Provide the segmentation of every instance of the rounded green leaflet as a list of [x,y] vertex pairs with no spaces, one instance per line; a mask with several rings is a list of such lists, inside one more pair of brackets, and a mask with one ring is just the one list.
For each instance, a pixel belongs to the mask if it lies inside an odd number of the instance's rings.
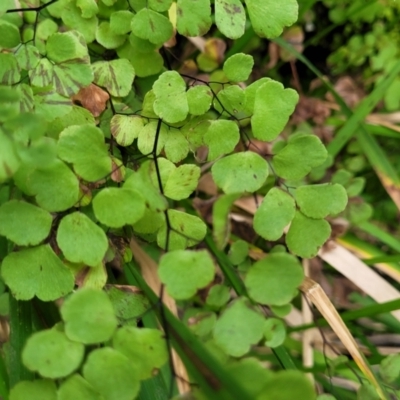
[[124,35],[130,32],[131,30],[131,22],[134,15],[131,11],[125,10],[118,10],[120,11],[113,12],[110,17],[110,30],[116,35]]
[[94,344],[108,341],[114,333],[118,323],[115,314],[114,309],[110,300],[106,293],[97,289],[85,288],[79,290],[66,299],[60,310],[62,318],[65,324],[65,333],[70,340],[86,344]]
[[193,115],[201,115],[206,113],[210,108],[213,99],[213,95],[209,87],[205,85],[197,85],[189,88],[187,92],[187,98],[189,110],[189,113]]
[[57,393],[58,397],[56,398],[59,400],[69,400],[73,399],[80,400],[103,400],[104,398],[96,391],[94,389],[82,376],[78,374],[74,374],[66,380],[62,382]]
[[296,289],[302,282],[304,278],[304,274],[301,266],[296,257],[286,253],[273,253],[254,263],[247,273],[245,280],[245,285],[251,298],[256,302],[267,305],[284,305],[290,302],[296,294]]
[[215,325],[213,332],[213,336],[215,341],[224,352],[233,357],[242,357],[249,351],[251,346],[257,344],[261,339],[263,335],[263,331],[265,320],[263,316],[249,307],[246,299],[239,298],[222,313]]
[[186,164],[180,166],[172,171],[169,175],[164,186],[164,194],[165,196],[174,200],[180,200],[188,198],[192,192],[196,189],[200,176],[201,171],[199,167],[195,165],[191,164]]
[[290,303],[280,306],[275,306],[277,305],[270,306],[271,311],[275,314],[274,315],[280,318],[284,318],[285,317],[290,313],[292,309],[292,305]]
[[156,114],[168,123],[176,123],[185,120],[189,112],[188,102],[186,92],[186,83],[178,72],[174,71],[166,71],[157,79],[153,86],[153,90],[156,98],[153,106]]
[[168,244],[168,250],[175,250],[184,249],[196,245],[202,240],[203,240],[206,234],[207,228],[206,224],[199,218],[195,216],[176,210],[169,209],[168,213],[170,225],[169,240],[167,244],[167,226],[165,223],[160,229],[157,235],[157,242],[160,247],[165,249]]
[[132,32],[139,38],[148,40],[152,43],[157,45],[161,45],[172,37],[173,33],[173,27],[171,23],[168,18],[161,14],[152,10],[147,8],[143,8],[133,17],[131,24]]
[[295,194],[296,202],[302,213],[308,217],[318,219],[336,215],[343,211],[346,207],[348,199],[345,188],[339,184],[326,183],[322,184],[301,186],[296,189]]
[[268,175],[268,165],[265,159],[253,152],[248,151],[229,155],[215,162],[212,168],[212,175],[215,182],[226,194],[234,193],[242,193],[246,192],[253,193],[262,187]]
[[277,2],[274,0],[264,0],[261,2],[258,0],[245,0],[251,23],[253,28],[257,35],[267,38],[274,38],[279,36],[282,32],[284,27],[289,26],[295,23],[298,17],[298,4],[296,0],[286,0],[282,2]]
[[110,187],[111,188],[104,188],[97,194],[93,200],[93,210],[96,217],[102,224],[114,228],[119,228],[129,224],[131,225],[138,221],[144,215],[145,209],[145,200],[138,192],[130,189]]
[[1,274],[4,281],[8,286],[14,297],[19,300],[28,300],[36,296],[43,301],[52,301],[64,296],[73,290],[74,284],[74,277],[72,273],[61,261],[56,255],[48,244],[40,246],[21,250],[7,255],[2,262]]
[[65,163],[60,160],[56,160],[49,168],[43,169],[36,169],[27,177],[26,182],[29,191],[34,195],[39,206],[50,212],[59,212],[67,210],[76,204],[79,199],[79,181],[75,174],[69,169]]
[[59,157],[65,161],[73,164],[75,172],[84,179],[88,181],[93,182],[104,178],[112,172],[112,164],[104,138],[103,132],[98,128],[92,125],[73,125],[63,130],[59,137],[57,148]]
[[264,329],[265,345],[269,347],[274,348],[282,345],[286,337],[286,330],[284,322],[282,320],[275,318],[268,318],[265,322]]
[[265,83],[271,81],[271,78],[264,77],[262,78],[257,80],[246,87],[244,91],[245,96],[244,107],[244,111],[248,114],[253,114],[254,110],[254,106],[257,90]]
[[158,272],[161,282],[165,284],[168,292],[173,298],[181,300],[191,298],[200,289],[204,288],[213,280],[215,273],[215,268],[212,260],[207,251],[203,250],[198,251],[182,250],[176,250],[165,254],[161,259]]
[[229,153],[233,152],[240,139],[239,127],[236,122],[229,120],[224,120],[220,119],[211,122],[204,136],[204,144],[208,146],[209,149],[207,161],[211,161],[216,159],[220,156]]
[[8,238],[8,239],[21,246],[36,245],[42,241],[49,235],[52,223],[52,218],[51,214],[44,210],[29,203],[22,201],[12,200],[5,203],[0,206],[0,234]]
[[297,133],[290,137],[286,146],[279,150],[272,160],[275,172],[281,178],[293,180],[299,180],[308,174],[311,170],[311,169],[320,165],[325,161],[328,155],[327,151],[325,147],[317,136],[303,133]]
[[140,152],[145,155],[149,155],[153,152],[156,138],[158,135],[157,146],[155,150],[156,155],[160,154],[164,146],[168,139],[169,128],[165,124],[161,124],[159,130],[157,121],[152,121],[147,124],[139,131],[137,145]]
[[70,32],[56,33],[52,34],[48,39],[46,43],[46,56],[51,60],[56,63],[61,63],[66,61],[80,59],[84,58],[88,56],[88,50],[85,41],[80,40],[82,38],[72,31],[68,31]]
[[274,374],[265,384],[262,391],[254,400],[271,400],[269,399],[280,400],[295,399],[299,398],[299,394],[301,393],[301,400],[315,400],[316,394],[310,379],[302,372],[294,370],[286,370],[284,371],[280,371]]
[[168,11],[173,1],[174,0],[148,0],[148,7],[155,11],[161,12]]
[[223,70],[227,78],[232,82],[239,82],[246,81],[249,77],[251,73],[254,64],[254,60],[252,56],[242,53],[237,53],[230,57],[226,60],[223,66]]
[[0,20],[0,47],[6,49],[11,49],[17,46],[21,43],[21,39],[19,30],[17,26],[11,23],[4,20]]
[[284,89],[284,86],[279,82],[270,80],[259,87],[256,92],[254,103],[254,111],[251,120],[251,124],[255,138],[264,141],[274,141],[283,130],[287,123],[291,114],[292,114],[298,101],[299,97],[296,91],[292,89]]
[[233,242],[230,247],[228,256],[233,265],[238,265],[245,261],[249,253],[249,244],[245,241],[240,239]]
[[28,338],[22,353],[22,361],[27,368],[38,373],[43,377],[55,379],[64,377],[70,374],[78,368],[83,359],[84,353],[84,344],[69,340],[63,331],[61,332],[55,329],[49,329],[34,333],[34,334]]
[[12,176],[18,169],[20,165],[20,160],[17,154],[15,146],[13,142],[0,130],[0,157],[2,161],[0,165],[0,183],[3,182]]
[[270,189],[257,210],[254,216],[254,230],[262,237],[267,240],[274,241],[278,240],[283,235],[284,229],[292,220],[295,216],[296,206],[293,197],[285,191],[279,188],[275,187]]
[[97,14],[99,10],[98,8],[97,1],[95,0],[78,0],[76,1],[76,5],[81,11],[82,17],[86,19],[90,19],[91,18]]
[[52,81],[56,81],[55,89],[58,94],[65,97],[70,97],[73,95],[78,93],[80,89],[89,85],[93,80],[93,73],[91,67],[86,63],[74,63],[66,62],[61,64],[56,64],[53,66],[52,77]]
[[380,375],[385,382],[390,384],[396,381],[400,375],[400,354],[391,354],[383,359],[380,364],[379,369]]
[[181,35],[189,37],[202,36],[208,32],[212,24],[210,1],[208,0],[197,0],[195,3],[191,0],[177,0],[177,30]]
[[218,249],[222,250],[226,245],[229,239],[230,234],[231,230],[231,225],[229,219],[229,215],[231,208],[233,204],[241,195],[240,193],[233,193],[231,194],[223,195],[219,196],[213,205],[212,215],[213,223],[213,237],[216,245]]
[[110,124],[111,133],[116,140],[118,144],[125,147],[130,146],[133,142],[138,136],[140,131],[144,125],[143,119],[139,116],[133,115],[123,115],[117,114],[112,117]]
[[119,351],[135,363],[139,370],[141,380],[151,378],[159,368],[163,366],[168,360],[169,354],[167,344],[163,334],[160,330],[156,329],[129,327],[128,326],[118,329],[113,338],[113,348]]
[[245,29],[246,18],[246,14],[243,6],[241,0],[215,0],[215,18],[216,24],[221,33],[223,33],[227,37],[231,39],[237,39],[241,37],[244,33]]
[[317,255],[318,252],[322,245],[329,239],[331,232],[330,224],[325,219],[313,219],[306,216],[299,211],[296,211],[296,214],[292,222],[286,237],[286,244],[291,252],[303,258],[311,258]]
[[41,57],[39,50],[31,44],[25,44],[20,46],[18,51],[16,55],[19,67],[28,71],[36,67]]
[[27,400],[25,399],[34,400],[58,400],[56,384],[53,380],[41,379],[42,380],[26,381],[19,381],[10,391],[9,400]]
[[189,152],[189,142],[180,130],[176,129],[169,129],[167,140],[164,147],[165,154],[167,159],[174,163],[177,163],[185,159]]
[[135,69],[127,59],[118,59],[117,60],[107,61],[99,61],[92,64],[92,67],[94,75],[94,83],[102,87],[106,88],[110,95],[117,97],[125,97],[130,93],[135,76]]
[[364,202],[350,202],[345,214],[348,219],[352,224],[357,225],[368,220],[368,219],[372,217],[374,211],[373,207],[369,204]]
[[97,391],[107,400],[131,400],[137,397],[140,387],[140,381],[139,368],[130,360],[124,355],[115,349],[108,347],[93,350],[89,355],[83,369],[83,376],[93,387]]
[[0,84],[7,85],[12,85],[17,83],[21,79],[20,70],[18,66],[17,61],[14,55],[9,53],[0,53]]
[[108,21],[102,21],[97,27],[95,35],[97,42],[101,44],[104,48],[109,49],[115,49],[123,45],[128,36],[115,34],[113,30],[112,30]]
[[218,284],[212,286],[208,293],[206,300],[206,304],[211,307],[220,308],[224,306],[229,300],[231,296],[230,293],[230,289],[226,286]]
[[213,103],[214,109],[224,117],[234,117],[244,110],[245,96],[243,89],[237,85],[231,85],[226,87],[219,92],[217,97],[215,97]]
[[210,333],[211,333],[217,319],[217,315],[213,312],[207,311],[198,311],[198,309],[193,308],[186,311],[184,315],[184,320],[189,327],[192,332],[197,336],[201,338],[209,337]]
[[105,232],[88,217],[84,214],[80,212],[75,212],[65,216],[60,223],[57,232],[57,243],[67,260],[74,263],[84,263],[85,265],[95,267],[102,261],[108,248],[108,240]]

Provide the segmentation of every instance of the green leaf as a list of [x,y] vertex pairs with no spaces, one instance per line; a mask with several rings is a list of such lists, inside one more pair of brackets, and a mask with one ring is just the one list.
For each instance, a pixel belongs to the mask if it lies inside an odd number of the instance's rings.
[[106,88],[110,95],[117,97],[124,97],[128,95],[132,88],[133,81],[135,77],[135,70],[129,61],[125,59],[116,59],[118,60],[106,61],[99,61],[93,64],[92,65],[94,76],[94,83],[102,87]]
[[120,11],[113,12],[110,17],[110,28],[111,32],[115,35],[124,35],[130,32],[131,30],[131,22],[134,15],[133,13],[127,10],[118,10]]
[[241,37],[245,33],[246,14],[243,6],[240,0],[215,0],[215,18],[216,24],[218,28],[222,34],[231,39],[237,39]]
[[64,333],[54,329],[35,332],[27,341],[22,353],[22,358],[24,365],[33,371],[38,372],[41,376],[54,379],[64,377],[70,374],[79,367],[84,355],[84,345],[70,340]]
[[400,354],[391,354],[382,360],[379,367],[380,375],[386,383],[390,384],[396,381],[400,375]]
[[229,215],[231,208],[233,204],[241,195],[240,193],[234,193],[232,194],[222,195],[218,197],[218,198],[213,205],[213,210],[212,214],[213,222],[213,237],[216,245],[218,249],[222,250],[226,245],[230,237],[231,227],[229,219]]
[[108,21],[102,21],[97,27],[95,35],[96,37],[96,41],[101,44],[104,48],[109,49],[116,49],[122,45],[123,45],[127,38],[127,35],[121,35],[115,34],[113,30],[112,30]]
[[166,248],[166,243],[168,246],[168,250],[178,250],[193,246],[200,242],[205,237],[207,228],[204,222],[199,218],[195,216],[187,214],[183,212],[171,209],[167,211],[171,230],[169,233],[169,240],[167,244],[167,230],[169,229],[165,223],[159,231],[157,237],[157,242],[160,247],[164,249]]
[[125,147],[130,146],[133,142],[138,136],[140,131],[144,125],[143,119],[139,116],[135,115],[123,115],[117,114],[112,117],[110,124],[111,133],[116,140],[118,144]]
[[40,246],[21,250],[7,255],[4,259],[2,265],[1,274],[4,281],[9,287],[14,297],[19,300],[28,300],[36,296],[43,301],[52,301],[64,296],[70,292],[74,286],[74,278],[71,272],[59,259],[48,244]]
[[76,0],[76,5],[81,11],[82,17],[86,19],[90,19],[91,18],[97,14],[99,9],[98,8],[96,0]]
[[143,163],[139,169],[139,170],[132,173],[126,181],[123,187],[137,191],[144,197],[148,206],[150,210],[155,211],[161,211],[166,210],[168,206],[168,202],[161,194],[158,188],[155,187],[152,182],[150,169],[151,169],[154,163],[150,161],[146,161],[148,162]]
[[185,164],[187,165],[182,165],[177,168],[169,175],[164,187],[164,194],[165,196],[175,200],[180,200],[188,198],[190,195],[197,187],[201,172],[199,167],[195,165],[191,164]]
[[265,323],[264,328],[265,345],[271,348],[274,348],[282,345],[286,337],[286,329],[284,324],[282,320],[275,318],[268,318]]
[[[237,53],[230,57],[226,60],[223,66],[223,70],[227,78],[232,82],[239,82],[246,81],[249,77],[251,73],[254,64],[254,60],[252,56],[242,53]],[[223,0],[221,1],[227,1]]]
[[84,179],[88,181],[96,181],[105,177],[111,173],[112,167],[111,159],[108,153],[107,147],[104,141],[104,135],[100,129],[91,125],[76,125],[67,127],[60,135],[57,146],[58,152],[58,156],[65,161],[73,164],[75,172]]
[[[42,58],[36,66],[36,67],[28,71],[29,76],[31,83],[31,85],[39,87],[46,87],[52,85],[54,73],[53,69],[53,65],[47,58]],[[59,83],[62,84],[62,82]]]
[[270,80],[259,87],[256,92],[254,104],[254,112],[251,121],[254,137],[260,140],[267,141],[271,141],[275,140],[285,127],[288,121],[290,116],[293,112],[298,101],[299,97],[296,91],[292,89],[284,89],[284,86],[279,82]]
[[174,163],[177,163],[185,159],[189,152],[189,143],[181,131],[177,129],[169,129],[168,136],[164,148],[165,154],[168,160]]
[[215,274],[215,268],[212,260],[207,251],[203,250],[198,251],[182,250],[176,250],[168,253],[163,256],[160,261],[158,272],[161,282],[165,284],[168,292],[173,298],[180,300],[188,299],[194,296],[198,290],[203,288],[212,282]]
[[347,203],[347,195],[346,191],[342,185],[338,184],[324,183],[326,184],[310,185],[306,185],[298,187],[295,192],[296,202],[302,213],[308,217],[313,218],[324,218],[328,216],[334,216],[345,210]]
[[153,90],[156,98],[154,104],[154,110],[157,115],[168,123],[176,123],[184,120],[188,116],[189,108],[186,93],[186,83],[177,71],[167,71],[162,74],[153,85]]
[[21,43],[21,39],[19,30],[17,26],[11,23],[4,20],[0,19],[0,48],[11,49],[17,46]]
[[103,230],[98,226],[88,217],[84,214],[80,212],[75,212],[64,216],[59,225],[57,233],[57,243],[64,255],[70,262],[79,263],[83,263],[89,266],[96,267],[103,259],[108,247],[108,242],[107,237]]
[[208,156],[207,160],[210,161],[214,160],[220,156],[229,153],[233,152],[240,139],[240,135],[238,126],[236,122],[228,120],[224,120],[216,120],[211,122],[204,136],[204,142],[209,148]]
[[215,182],[226,194],[235,193],[242,193],[247,192],[252,193],[261,188],[265,182],[268,175],[268,164],[261,156],[253,152],[247,151],[226,156],[215,163],[212,168],[212,175]]
[[245,93],[244,110],[248,115],[253,114],[254,110],[255,98],[256,98],[257,90],[266,83],[272,80],[271,79],[271,78],[264,77],[262,78],[257,80],[245,88],[244,93]]
[[171,23],[168,18],[159,13],[147,8],[142,8],[133,18],[131,24],[132,32],[139,38],[148,40],[152,43],[157,45],[161,45],[165,42],[169,40],[173,34],[173,27]]
[[166,124],[161,124],[158,131],[158,122],[152,121],[147,124],[139,131],[138,138],[137,146],[140,152],[145,155],[151,155],[156,141],[157,134],[158,135],[157,146],[155,150],[155,155],[159,155],[168,139],[168,133],[169,129]]
[[123,327],[118,329],[113,338],[113,347],[127,357],[139,367],[140,377],[141,380],[150,378],[155,375],[156,370],[163,366],[168,360],[169,354],[167,344],[162,332],[158,329],[154,329],[131,327]]
[[193,115],[201,115],[206,113],[210,108],[212,101],[213,95],[209,87],[205,85],[199,85],[195,86],[191,86],[187,92],[187,98],[189,110],[189,113]]
[[85,288],[79,290],[66,299],[61,308],[60,312],[65,325],[65,333],[69,339],[85,344],[93,344],[105,342],[111,339],[117,327],[117,321],[112,304],[106,293],[95,289]]
[[48,39],[46,43],[46,55],[49,59],[55,63],[61,63],[72,60],[76,61],[80,59],[83,60],[88,57],[88,50],[86,44],[81,35],[77,35],[76,31],[68,31],[70,32],[56,33],[52,34]]
[[31,44],[25,44],[20,46],[16,54],[17,61],[20,69],[24,69],[28,71],[35,68],[39,62],[41,57],[39,51],[36,47]]
[[111,188],[103,188],[95,197],[93,201],[93,210],[96,217],[102,224],[114,228],[119,228],[125,225],[131,225],[138,221],[144,215],[145,209],[145,202],[142,196],[136,191],[125,188]]
[[271,253],[266,257],[254,263],[248,272],[245,280],[245,284],[251,298],[256,302],[267,305],[284,305],[290,302],[296,294],[297,287],[302,283],[304,276],[302,268],[296,257],[286,253]]
[[287,370],[285,371],[280,371],[274,374],[265,384],[261,393],[256,398],[256,400],[265,400],[274,399],[279,400],[296,398],[300,392],[301,394],[301,400],[314,400],[316,397],[315,391],[312,384],[305,374],[299,371],[291,370]]
[[161,12],[168,11],[173,1],[174,0],[148,0],[148,7],[155,11]]
[[20,161],[18,156],[13,142],[9,139],[7,135],[4,134],[2,130],[0,130],[0,157],[1,161],[0,168],[0,183],[4,181],[13,176],[13,175],[18,169],[20,165]]
[[229,300],[231,296],[230,293],[230,289],[226,286],[218,284],[214,284],[211,288],[208,293],[206,300],[206,304],[211,307],[220,308],[224,306]]
[[181,35],[191,37],[198,36],[202,36],[208,32],[212,24],[210,2],[210,0],[199,0],[195,2],[188,0],[177,0],[177,30]]
[[36,245],[46,238],[50,232],[52,222],[52,218],[51,214],[44,210],[31,204],[22,201],[12,200],[4,203],[0,206],[0,234],[8,238],[8,239],[21,246]]
[[80,89],[88,85],[92,82],[93,78],[93,74],[91,69],[89,65],[85,64],[77,64],[70,62],[65,62],[65,63],[54,65],[53,70],[52,77],[52,81],[54,85],[56,92],[65,97],[69,97],[79,92]]
[[232,85],[226,87],[218,93],[218,97],[214,98],[213,106],[215,110],[225,117],[234,117],[245,108],[244,107],[245,97],[243,89],[236,85]]
[[284,27],[292,25],[296,22],[298,14],[298,4],[296,0],[287,0],[278,3],[274,0],[264,0],[261,2],[258,0],[245,0],[251,23],[254,30],[259,37],[272,38],[279,36],[282,32]]
[[30,191],[36,196],[36,200],[39,206],[50,212],[58,212],[67,210],[77,203],[79,196],[79,181],[73,172],[62,161],[58,160],[48,168],[44,169],[35,169],[28,177],[27,184]]
[[213,336],[216,343],[229,355],[235,357],[243,357],[250,349],[251,345],[254,345],[260,341],[263,335],[263,329],[265,321],[264,316],[248,307],[246,299],[239,298],[224,311],[216,323],[213,332]]
[[328,154],[326,149],[317,136],[299,133],[291,136],[288,141],[287,145],[276,154],[273,158],[273,164],[276,174],[281,178],[293,180],[299,180],[308,174],[311,170],[311,169],[320,165],[326,160]]
[[61,383],[58,391],[58,395],[57,399],[60,400],[82,399],[87,400],[103,400],[104,398],[97,392],[94,389],[82,376],[78,374],[74,374],[68,378],[68,379]]
[[291,252],[303,258],[311,258],[317,255],[319,248],[330,238],[331,228],[327,221],[323,219],[312,219],[297,211],[286,236],[286,244]]
[[10,86],[19,82],[21,78],[20,72],[16,57],[12,54],[8,53],[0,53],[0,84],[8,85]]
[[9,400],[27,400],[25,399],[34,400],[57,400],[56,386],[55,382],[51,380],[44,380],[26,381],[20,381],[11,389],[10,394]]
[[108,347],[93,350],[89,355],[83,369],[83,376],[98,392],[102,394],[105,399],[110,400],[130,400],[136,397],[140,388],[139,373],[138,366],[118,351]]
[[234,265],[238,265],[245,261],[249,253],[249,244],[245,241],[240,239],[233,242],[230,247],[228,256],[230,261]]
[[285,227],[291,222],[295,215],[296,208],[294,199],[291,195],[279,188],[275,187],[270,189],[257,210],[254,216],[254,230],[262,237],[267,240],[274,241],[278,240],[282,235]]

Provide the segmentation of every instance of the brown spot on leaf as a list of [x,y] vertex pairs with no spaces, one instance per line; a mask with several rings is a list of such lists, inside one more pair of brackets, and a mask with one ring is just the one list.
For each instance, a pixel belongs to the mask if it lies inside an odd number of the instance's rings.
[[71,100],[76,104],[81,104],[85,108],[92,113],[94,117],[98,117],[104,111],[106,107],[106,103],[109,99],[109,94],[99,87],[93,84],[86,87],[81,89],[76,95],[72,96]]

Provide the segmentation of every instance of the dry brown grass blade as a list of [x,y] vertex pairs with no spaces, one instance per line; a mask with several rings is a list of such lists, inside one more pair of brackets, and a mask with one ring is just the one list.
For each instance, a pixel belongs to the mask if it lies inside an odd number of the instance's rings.
[[[379,303],[386,302],[400,298],[400,292],[396,289],[377,273],[348,250],[335,242],[331,241],[323,247],[318,254],[320,258],[321,258],[346,277],[372,298]],[[400,310],[391,312],[400,322]]]
[[326,294],[320,286],[319,284],[307,277],[306,277],[300,288],[302,292],[314,305],[319,311],[342,342],[358,366],[365,376],[375,388],[377,392],[382,399],[386,399],[386,397],[364,356],[360,350],[355,340]]
[[[156,294],[162,292],[163,296],[162,300],[166,307],[176,316],[178,315],[176,303],[165,290],[161,291],[162,285],[157,272],[157,265],[153,259],[144,251],[134,239],[131,239],[130,246],[134,257],[141,269],[142,275],[147,284]],[[173,348],[171,353],[172,357],[172,360],[175,372],[177,375],[177,385],[180,395],[190,391],[189,378],[185,366],[174,349]]]

